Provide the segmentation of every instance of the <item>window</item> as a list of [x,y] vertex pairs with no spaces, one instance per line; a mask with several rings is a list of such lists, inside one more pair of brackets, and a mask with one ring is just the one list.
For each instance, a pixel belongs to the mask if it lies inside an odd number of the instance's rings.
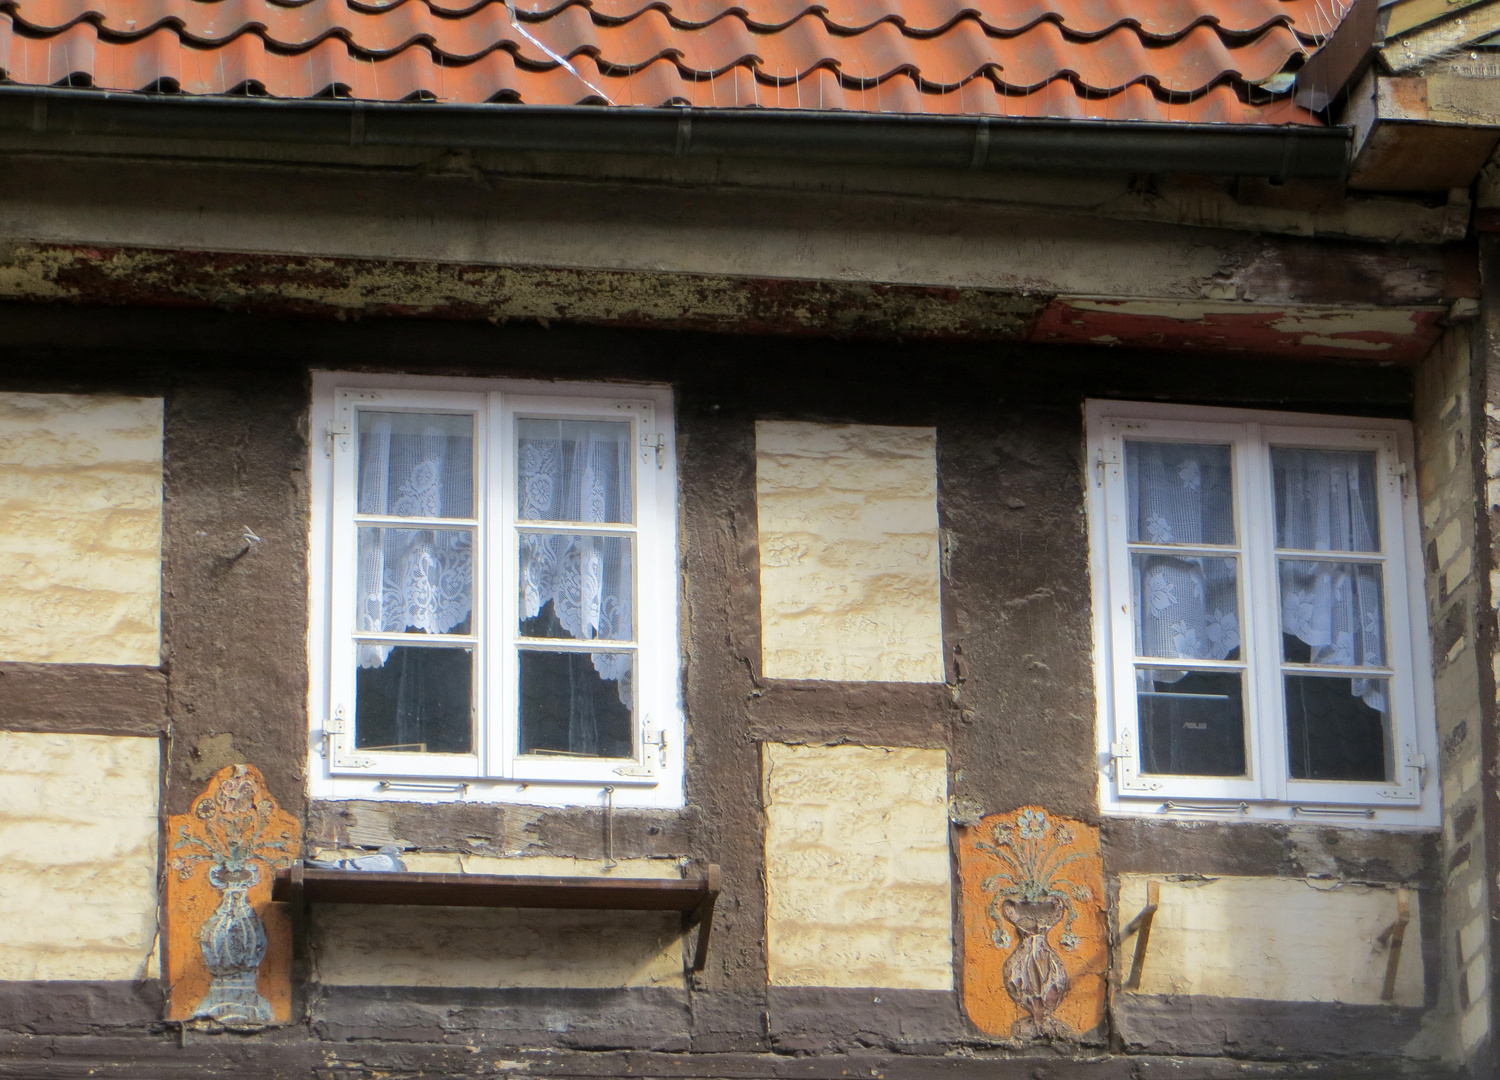
[[464,797],[555,804],[677,805],[681,802],[681,714],[677,692],[675,498],[669,395],[662,390],[318,374],[315,381],[314,514],[315,629],[326,643],[314,662],[314,789],[324,797]]
[[1428,653],[1414,494],[1407,493],[1411,430],[1402,422],[1093,402],[1089,403],[1089,499],[1104,802],[1110,810],[1420,824],[1436,821],[1427,791],[1435,755]]

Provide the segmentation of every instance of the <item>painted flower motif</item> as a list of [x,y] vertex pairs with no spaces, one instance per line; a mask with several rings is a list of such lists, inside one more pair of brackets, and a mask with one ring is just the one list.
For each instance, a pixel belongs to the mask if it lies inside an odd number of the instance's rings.
[[1019,813],[1017,821],[1019,834],[1022,839],[1041,839],[1045,834],[1047,826],[1046,815],[1043,811],[1026,810]]
[[1201,642],[1196,628],[1191,626],[1185,621],[1180,621],[1171,625],[1170,630],[1172,637],[1173,646],[1176,656],[1195,658],[1201,656]]
[[1207,637],[1216,655],[1223,658],[1240,646],[1237,617],[1233,612],[1224,612],[1216,609],[1209,618],[1206,630]]
[[1178,473],[1183,489],[1198,494],[1201,490],[1201,471],[1199,463],[1195,460],[1186,460],[1179,466]]
[[1152,542],[1157,543],[1171,543],[1174,539],[1174,533],[1168,520],[1159,513],[1153,513],[1148,516],[1146,523],[1147,532]]
[[1148,602],[1154,614],[1160,619],[1162,613],[1177,603],[1175,584],[1169,580],[1163,569],[1156,569],[1148,575],[1146,583]]

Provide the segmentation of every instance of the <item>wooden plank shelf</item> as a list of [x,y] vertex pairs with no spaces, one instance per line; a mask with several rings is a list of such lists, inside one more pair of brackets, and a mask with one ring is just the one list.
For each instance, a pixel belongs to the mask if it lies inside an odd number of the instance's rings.
[[295,905],[298,911],[317,903],[657,911],[681,911],[684,931],[698,926],[693,966],[696,972],[704,969],[714,909],[722,885],[719,865],[710,863],[703,879],[662,879],[386,872],[309,868],[298,865],[276,872],[271,899]]

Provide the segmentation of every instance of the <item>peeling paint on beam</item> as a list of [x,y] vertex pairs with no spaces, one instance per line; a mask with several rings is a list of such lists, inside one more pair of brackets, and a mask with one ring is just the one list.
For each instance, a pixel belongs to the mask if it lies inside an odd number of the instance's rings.
[[1306,308],[1233,302],[1138,300],[1058,297],[1050,304],[1037,323],[1031,340],[1043,343],[1129,345],[1187,350],[1248,352],[1265,355],[1354,359],[1406,364],[1419,362],[1439,336],[1446,308]]
[[212,307],[261,313],[367,317],[416,316],[493,321],[520,318],[720,331],[1023,340],[1048,298],[961,288],[560,268],[520,268],[390,260],[367,260],[69,245],[29,244],[0,249],[0,299],[120,305]]

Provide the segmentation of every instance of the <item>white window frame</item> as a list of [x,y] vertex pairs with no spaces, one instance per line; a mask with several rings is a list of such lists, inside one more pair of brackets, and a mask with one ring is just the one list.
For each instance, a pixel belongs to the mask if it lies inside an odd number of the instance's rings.
[[[309,789],[314,798],[510,802],[549,806],[680,807],[683,803],[684,727],[680,688],[675,444],[671,390],[660,386],[533,382],[337,372],[314,372],[309,476],[312,495],[310,573]],[[354,746],[355,605],[352,566],[358,527],[354,513],[357,411],[361,410],[468,413],[474,417],[476,519],[436,522],[475,529],[474,605],[470,635],[450,638],[475,649],[475,746],[472,755],[367,752]],[[576,531],[633,537],[635,637],[618,648],[634,652],[635,754],[627,759],[555,758],[517,754],[517,635],[499,631],[519,625],[517,536],[522,530],[558,531],[553,524],[518,522],[513,421],[523,417],[627,421],[633,426],[635,520],[627,525],[576,526]],[[602,643],[548,642],[549,649],[596,651]]]
[[[1411,426],[1404,421],[1094,400],[1085,403],[1087,442],[1086,501],[1089,527],[1101,807],[1106,813],[1213,819],[1293,820],[1355,826],[1432,828],[1440,824],[1435,713]],[[1168,776],[1141,773],[1135,690],[1134,629],[1126,525],[1124,446],[1125,439],[1231,444],[1237,543],[1223,550],[1240,558],[1241,660],[1191,664],[1245,671],[1246,778]],[[1386,783],[1303,781],[1288,777],[1280,645],[1280,619],[1269,447],[1273,445],[1376,451],[1380,486],[1380,513],[1392,722],[1394,776]]]

